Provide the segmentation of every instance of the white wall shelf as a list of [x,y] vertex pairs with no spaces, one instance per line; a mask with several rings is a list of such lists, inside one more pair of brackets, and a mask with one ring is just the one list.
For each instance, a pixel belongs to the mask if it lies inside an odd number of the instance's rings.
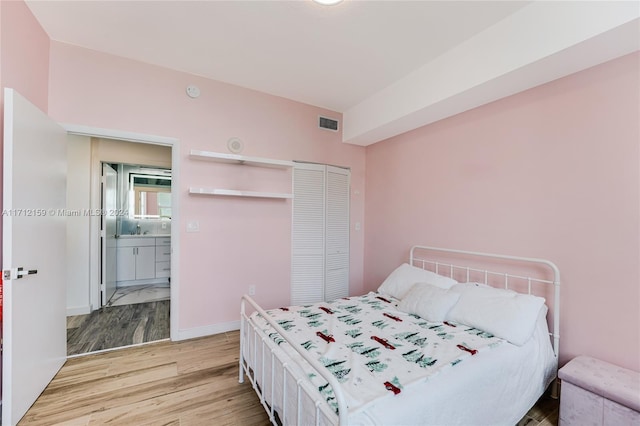
[[261,198],[284,199],[289,199],[293,198],[293,194],[285,193],[260,192],[254,191],[245,191],[225,189],[190,187],[189,194],[215,196],[227,196],[248,197]]
[[208,151],[196,150],[190,150],[190,157],[197,159],[236,164],[240,164],[263,167],[280,168],[290,168],[294,166],[294,162],[292,161],[271,159],[258,157],[253,157],[235,154],[220,153]]

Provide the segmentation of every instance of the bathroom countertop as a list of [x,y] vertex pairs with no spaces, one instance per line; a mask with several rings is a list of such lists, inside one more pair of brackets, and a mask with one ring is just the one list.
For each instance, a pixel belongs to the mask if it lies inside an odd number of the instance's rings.
[[165,237],[169,237],[172,235],[168,234],[133,234],[135,235],[127,234],[123,234],[116,237],[117,238],[125,239],[126,238],[154,238],[161,237],[159,238]]

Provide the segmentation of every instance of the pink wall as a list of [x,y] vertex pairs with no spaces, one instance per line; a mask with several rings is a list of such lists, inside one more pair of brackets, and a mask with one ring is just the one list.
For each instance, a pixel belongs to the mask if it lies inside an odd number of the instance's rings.
[[560,267],[562,281],[561,364],[579,354],[588,354],[640,372],[640,162],[640,54],[636,53],[467,112],[368,147],[366,159],[366,188],[365,281],[367,289],[374,289],[392,269],[407,258],[409,245],[418,244],[548,258]]
[[[257,300],[271,307],[288,301],[290,258],[290,201],[209,199],[186,195],[186,187],[223,179],[224,168],[215,173],[211,164],[192,161],[186,156],[191,148],[225,152],[228,137],[242,137],[247,155],[332,163],[352,167],[352,223],[366,221],[365,235],[352,231],[351,293],[376,288],[386,274],[407,257],[407,247],[417,242],[443,246],[550,258],[560,266],[563,280],[562,363],[578,354],[588,354],[640,371],[640,205],[639,54],[634,54],[366,148],[366,180],[364,148],[340,144],[340,135],[316,129],[317,114],[331,112],[243,88],[50,41],[23,2],[0,2],[0,85],[13,87],[61,122],[176,137],[181,143],[181,243],[181,289],[180,330],[237,320],[238,299],[249,284],[257,285]],[[238,175],[239,184],[282,185],[289,177],[248,170]],[[202,90],[202,96],[194,101],[184,94],[185,85],[196,83]],[[201,233],[184,233],[187,220],[199,220]],[[367,187],[366,218],[364,192]]]
[[50,42],[49,38],[23,1],[1,1],[0,6],[1,11],[0,18],[0,33],[0,74],[2,87],[14,88],[42,110],[47,112],[48,100],[49,53]]
[[[4,142],[4,87],[13,88],[46,113],[48,104],[49,53],[50,42],[49,38],[23,1],[0,1],[0,86],[2,90],[0,94],[0,134],[0,147]],[[2,167],[0,163],[0,188],[2,188]],[[0,225],[0,241],[2,241],[2,229]],[[2,204],[2,199],[0,195],[0,208]]]
[[[50,43],[49,38],[23,1],[0,1],[0,86],[1,90],[0,95],[0,147],[4,144],[4,87],[13,88],[46,113],[48,104],[49,54]],[[0,164],[0,208],[2,204],[2,164]],[[0,223],[0,241],[2,241],[2,228]],[[0,250],[0,260],[3,255]]]
[[[282,200],[217,198],[187,195],[188,186],[230,186],[236,189],[291,191],[291,171],[267,171],[256,168],[224,165],[188,159],[190,149],[228,152],[226,144],[230,137],[240,137],[246,145],[242,154],[280,159],[320,162],[352,167],[352,192],[364,193],[365,148],[341,144],[340,134],[317,129],[317,115],[324,114],[340,118],[339,114],[247,89],[57,42],[51,44],[49,114],[60,122],[179,138],[180,142],[180,201],[181,217],[179,223],[173,223],[181,229],[179,329],[189,329],[234,321],[239,318],[239,299],[251,283],[257,286],[257,300],[270,308],[289,302],[291,202]],[[362,293],[363,233],[353,231],[351,237],[351,293]],[[362,195],[353,195],[351,203],[352,222],[364,221],[364,200]],[[202,94],[198,99],[188,98],[184,90],[188,84],[198,84]],[[199,221],[200,233],[186,233],[187,221]]]

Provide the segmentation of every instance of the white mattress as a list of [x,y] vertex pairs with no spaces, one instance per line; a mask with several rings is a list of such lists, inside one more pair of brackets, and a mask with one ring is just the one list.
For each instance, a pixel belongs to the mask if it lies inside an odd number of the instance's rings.
[[[401,394],[395,396],[391,393],[369,405],[363,410],[348,414],[349,425],[478,425],[503,425],[512,426],[518,422],[534,404],[554,378],[557,370],[557,360],[551,347],[544,309],[538,320],[536,330],[531,340],[521,347],[506,343],[490,351],[479,353],[470,360],[446,371],[425,382],[417,382],[407,386]],[[287,396],[281,391],[283,379],[282,368],[276,367],[274,387],[264,386],[263,391],[267,404],[272,405],[285,425],[298,423],[295,410],[295,392],[297,379],[302,378],[301,382],[309,382],[300,369],[290,362],[289,369],[293,377],[287,377]],[[253,369],[258,383],[271,384],[270,370],[271,358],[269,352],[259,363],[254,361],[254,349],[248,347],[245,355]],[[316,401],[302,399],[301,424],[313,423]],[[321,424],[332,424],[338,421],[332,414],[321,419]],[[279,347],[293,350],[284,343]]]

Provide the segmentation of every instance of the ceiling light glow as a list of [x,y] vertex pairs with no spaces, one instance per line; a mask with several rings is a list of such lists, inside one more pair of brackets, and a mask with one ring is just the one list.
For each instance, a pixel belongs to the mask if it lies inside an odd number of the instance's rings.
[[335,5],[343,1],[344,0],[312,0],[315,2],[322,5],[329,6]]

